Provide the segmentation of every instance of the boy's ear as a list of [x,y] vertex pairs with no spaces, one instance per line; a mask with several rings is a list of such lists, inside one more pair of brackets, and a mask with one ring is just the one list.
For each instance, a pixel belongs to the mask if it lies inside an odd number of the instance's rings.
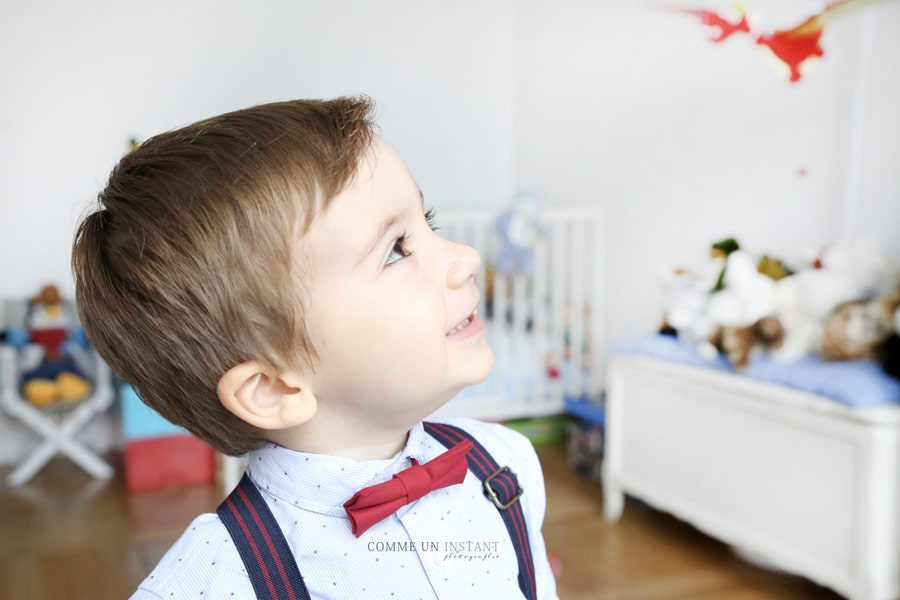
[[305,423],[315,415],[317,408],[317,400],[304,383],[292,376],[282,376],[274,369],[260,361],[250,360],[233,367],[220,377],[217,387],[217,393],[220,400],[227,409],[244,421],[261,429],[269,430],[284,429]]

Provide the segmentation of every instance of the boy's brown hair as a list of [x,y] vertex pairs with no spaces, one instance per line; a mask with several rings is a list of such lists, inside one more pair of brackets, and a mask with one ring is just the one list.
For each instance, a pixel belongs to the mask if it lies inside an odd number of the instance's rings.
[[302,265],[296,264],[295,244],[319,212],[350,183],[373,136],[372,103],[365,97],[316,101],[293,101],[268,104],[228,113],[150,138],[120,160],[99,198],[99,207],[82,220],[75,234],[72,257],[78,311],[89,340],[114,371],[136,387],[144,401],[171,422],[181,425],[220,451],[234,456],[244,453],[261,443],[261,432],[230,413],[218,400],[216,389],[219,378],[230,368],[249,359],[263,360],[277,369],[311,363],[316,355],[303,324]]

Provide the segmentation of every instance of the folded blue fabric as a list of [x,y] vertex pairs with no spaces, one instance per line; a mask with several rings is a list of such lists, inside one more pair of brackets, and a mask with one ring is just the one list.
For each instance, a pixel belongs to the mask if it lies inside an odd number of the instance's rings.
[[[810,355],[791,363],[782,363],[765,356],[752,357],[749,366],[744,370],[735,373],[749,378],[778,384],[827,397],[851,407],[864,407],[888,404],[900,404],[900,381],[884,373],[879,364],[873,361],[863,360],[824,362],[814,355]],[[610,347],[612,353],[637,354],[685,364],[725,371],[734,371],[724,356],[720,355],[711,360],[701,356],[694,345],[684,343],[671,336],[653,334],[628,340]]]

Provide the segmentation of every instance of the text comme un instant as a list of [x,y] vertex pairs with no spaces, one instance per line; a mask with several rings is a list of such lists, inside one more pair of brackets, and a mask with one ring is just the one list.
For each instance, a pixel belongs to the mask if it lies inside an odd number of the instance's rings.
[[420,551],[427,552],[431,551],[452,553],[491,552],[498,552],[500,541],[446,541],[442,543],[434,541],[419,542],[411,541],[373,541],[368,543],[367,547],[369,551],[390,552],[413,552]]

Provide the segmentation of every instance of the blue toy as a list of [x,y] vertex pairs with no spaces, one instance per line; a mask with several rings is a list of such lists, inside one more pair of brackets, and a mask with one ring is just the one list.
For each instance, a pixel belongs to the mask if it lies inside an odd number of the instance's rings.
[[493,265],[497,272],[508,275],[517,274],[532,275],[534,271],[534,250],[539,238],[545,234],[545,228],[540,219],[541,198],[533,193],[519,193],[516,198],[512,208],[500,214],[495,223],[495,229],[502,239],[502,245]]

